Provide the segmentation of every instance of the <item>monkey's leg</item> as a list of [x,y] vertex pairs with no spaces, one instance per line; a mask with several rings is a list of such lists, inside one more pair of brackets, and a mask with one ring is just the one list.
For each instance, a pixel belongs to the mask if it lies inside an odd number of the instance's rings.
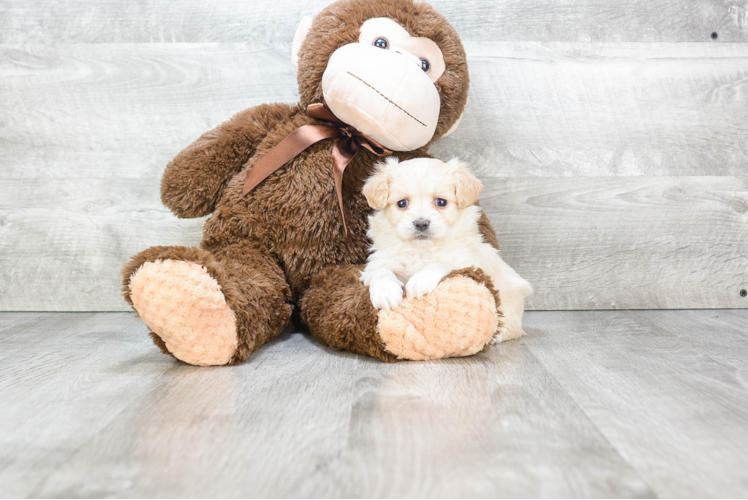
[[400,306],[390,311],[377,311],[372,307],[368,289],[358,280],[362,266],[343,266],[326,269],[316,276],[302,301],[302,318],[312,333],[320,342],[333,348],[371,356],[389,362],[400,359],[428,360],[471,355],[488,348],[493,336],[500,324],[499,302],[498,295],[482,271],[471,269],[456,271],[445,277],[433,292],[419,299],[404,299]]
[[151,330],[151,337],[161,350],[186,363],[205,366],[242,363],[253,352],[279,334],[287,324],[291,316],[290,291],[281,269],[261,247],[248,241],[210,252],[196,248],[178,247],[152,247],[133,257],[123,270],[123,289],[125,297]]

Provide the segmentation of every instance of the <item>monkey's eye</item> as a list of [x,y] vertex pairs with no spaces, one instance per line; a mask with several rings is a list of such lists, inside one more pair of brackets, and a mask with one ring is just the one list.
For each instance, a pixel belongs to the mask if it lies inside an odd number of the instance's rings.
[[387,39],[383,37],[378,37],[378,38],[374,40],[373,45],[378,48],[384,49],[388,49],[389,45],[389,43]]
[[448,202],[447,201],[447,200],[441,198],[437,198],[435,201],[436,206],[442,208],[446,207]]
[[404,209],[408,206],[409,202],[407,199],[401,199],[403,200],[399,200],[397,203],[398,208],[403,209]]
[[426,59],[421,59],[421,67],[424,72],[428,73],[430,70],[430,62]]

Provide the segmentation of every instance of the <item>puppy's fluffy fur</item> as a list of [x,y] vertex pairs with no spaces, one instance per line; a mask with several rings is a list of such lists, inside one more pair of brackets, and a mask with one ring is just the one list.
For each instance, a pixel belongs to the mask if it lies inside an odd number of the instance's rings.
[[478,224],[482,209],[476,203],[483,186],[459,160],[453,160],[447,163],[434,159],[422,158],[399,162],[397,158],[391,157],[378,165],[374,175],[367,180],[363,192],[370,206],[377,210],[369,218],[369,236],[372,241],[371,253],[360,279],[369,289],[372,303],[376,309],[389,309],[398,306],[403,299],[403,285],[408,297],[420,297],[434,290],[441,280],[453,270],[469,267],[478,267],[488,274],[499,292],[504,325],[493,338],[498,342],[523,336],[522,323],[525,297],[532,292],[531,285],[504,262],[495,248],[483,241]]

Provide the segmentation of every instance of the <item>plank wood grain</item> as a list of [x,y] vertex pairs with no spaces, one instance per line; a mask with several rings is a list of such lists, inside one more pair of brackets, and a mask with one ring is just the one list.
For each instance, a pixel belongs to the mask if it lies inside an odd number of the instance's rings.
[[[471,102],[459,130],[433,149],[443,159],[457,154],[467,160],[490,186],[483,199],[501,236],[506,258],[537,286],[531,307],[539,309],[579,309],[677,307],[747,307],[738,290],[746,287],[746,195],[748,71],[748,43],[560,43],[468,42],[472,75]],[[158,202],[158,180],[165,164],[197,136],[244,108],[264,102],[296,100],[293,69],[286,51],[253,42],[229,44],[120,44],[0,45],[0,310],[124,310],[117,286],[119,269],[128,256],[153,244],[197,244],[202,221],[177,221]]]
[[0,143],[3,153],[0,160],[1,178],[139,177],[161,173],[166,163],[198,136],[245,108],[265,102],[293,102],[298,98],[293,67],[287,54],[276,50],[266,50],[247,44],[83,45],[59,46],[0,46],[0,108],[4,112],[0,125]]
[[[741,297],[739,291],[748,287],[748,179],[727,177],[682,177],[678,178],[616,177],[565,179],[542,178],[486,179],[482,203],[498,232],[504,258],[534,285],[536,291],[528,306],[535,309],[616,309],[748,307],[748,298]],[[63,179],[41,184],[33,180],[5,180],[0,187],[0,241],[14,243],[0,246],[0,310],[127,310],[119,292],[119,269],[129,256],[154,244],[197,245],[200,240],[202,220],[178,220],[161,206],[153,177],[148,184],[139,179]]]
[[653,489],[660,497],[741,497],[746,495],[748,486],[748,368],[745,363],[748,334],[748,318],[745,311],[629,311],[625,312],[553,313],[528,315],[526,346]]
[[[480,497],[488,496],[640,497],[654,494],[519,341],[483,355],[434,363],[384,364],[368,358],[326,350],[306,335],[286,333],[240,366],[210,369],[182,365],[158,352],[147,337],[145,327],[131,314],[49,314],[34,326],[0,332],[0,352],[5,351],[7,334],[30,340],[32,347],[3,361],[0,373],[13,385],[0,384],[0,397],[5,403],[0,411],[0,484],[4,495],[47,497]],[[41,440],[32,432],[41,428]],[[53,344],[42,342],[53,335]]]
[[740,296],[741,290],[748,288],[748,178],[714,177],[615,177],[604,178],[551,179],[547,178],[486,179],[482,203],[498,234],[504,258],[534,285],[536,295],[529,300],[529,307],[537,309],[619,309],[748,308],[748,298]]
[[718,497],[744,497],[748,491],[748,429],[746,369],[748,310],[718,311],[627,311],[529,312],[526,317],[527,336],[473,357],[426,363],[383,364],[375,360],[325,349],[306,335],[287,331],[240,366],[210,369],[187,366],[161,354],[149,341],[144,325],[131,313],[1,313],[0,323],[0,495],[6,497]]
[[471,75],[470,105],[460,126],[453,136],[437,143],[434,150],[442,156],[466,156],[485,176],[625,176],[746,175],[748,160],[748,44],[677,44],[477,43],[467,45]]
[[[442,156],[465,156],[483,176],[531,176],[744,175],[748,159],[746,109],[748,101],[748,44],[574,44],[468,43],[472,97],[462,124],[454,135],[439,142],[433,150]],[[264,50],[253,44],[116,44],[53,46],[0,46],[0,102],[5,117],[0,124],[2,177],[111,175],[113,171],[135,177],[140,174],[160,172],[166,162],[200,134],[242,109],[265,102],[297,100],[295,76],[288,54],[276,49]]]
[[131,314],[48,314],[6,314],[0,314],[0,391],[3,403],[0,408],[0,495],[4,498],[30,497],[44,478],[71,457],[87,440],[113,422],[123,410],[131,405],[132,398],[160,382],[160,377],[173,367],[170,360],[156,358],[145,365],[139,360],[153,356],[153,347],[143,336],[142,325],[137,324]]
[[[1,0],[0,7],[0,43],[89,43],[232,42],[261,41],[271,46],[282,44],[289,46],[299,21],[304,16],[313,15],[331,2],[327,0],[255,0],[251,1],[217,0],[206,2],[199,0],[184,0],[176,4],[155,0],[109,0],[105,2],[92,2],[84,0]],[[511,0],[431,0],[431,4],[446,16],[465,40],[515,41],[650,42],[655,41],[678,42],[710,41],[711,32],[718,32],[718,41],[748,41],[748,2],[744,0],[672,0],[612,2],[605,0],[576,0],[572,2]]]

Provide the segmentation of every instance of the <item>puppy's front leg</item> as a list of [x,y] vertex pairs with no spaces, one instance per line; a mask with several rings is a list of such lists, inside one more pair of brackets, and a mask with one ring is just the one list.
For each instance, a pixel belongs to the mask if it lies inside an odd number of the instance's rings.
[[503,260],[495,249],[484,243],[481,247],[478,260],[481,268],[489,274],[493,282],[494,287],[498,290],[500,301],[500,310],[503,316],[503,324],[496,333],[493,340],[496,343],[519,338],[523,335],[522,322],[525,298],[532,293],[532,286]]
[[363,271],[360,280],[365,285],[369,286],[369,292],[372,305],[377,309],[391,309],[397,307],[403,299],[403,284],[392,271],[385,269],[380,269],[373,271]]
[[417,298],[427,294],[433,291],[445,276],[447,276],[453,269],[448,266],[438,263],[428,265],[421,270],[415,273],[408,281],[406,285],[406,293],[409,298]]
[[496,333],[493,340],[494,343],[498,343],[519,338],[523,336],[524,332],[522,328],[522,319],[524,311],[524,298],[527,292],[523,289],[514,288],[506,289],[499,290],[501,306],[500,307],[503,317],[503,325]]
[[499,257],[500,265],[496,267],[497,272],[491,276],[499,292],[500,300],[500,309],[504,317],[503,325],[495,335],[494,342],[501,342],[519,338],[525,334],[522,328],[522,320],[524,309],[525,298],[532,293],[532,286],[501,259]]

